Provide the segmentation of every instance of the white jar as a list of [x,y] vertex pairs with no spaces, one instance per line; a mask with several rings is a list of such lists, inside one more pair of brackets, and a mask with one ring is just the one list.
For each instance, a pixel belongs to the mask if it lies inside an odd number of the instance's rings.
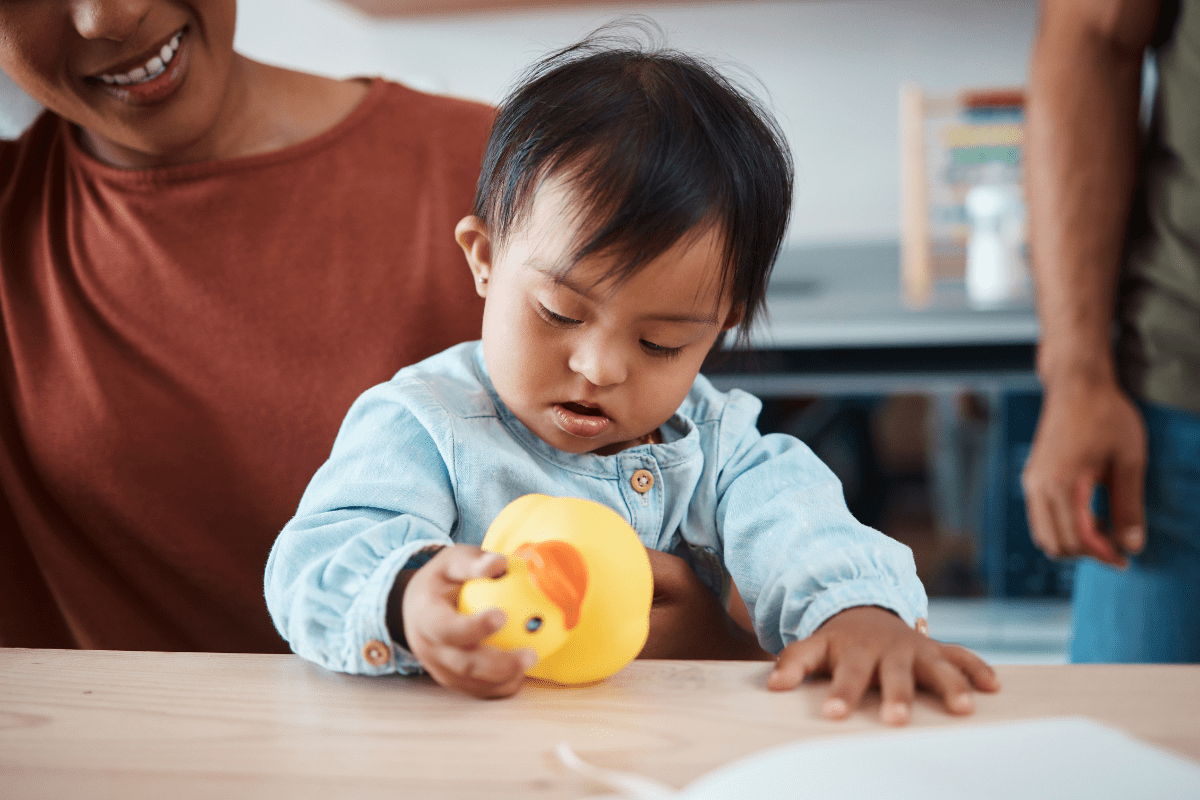
[[965,208],[971,224],[971,232],[968,244],[965,280],[968,302],[972,307],[987,309],[1006,305],[1028,298],[1029,282],[1025,253],[1025,208],[1020,187],[1014,183],[983,183],[970,188],[965,199]]

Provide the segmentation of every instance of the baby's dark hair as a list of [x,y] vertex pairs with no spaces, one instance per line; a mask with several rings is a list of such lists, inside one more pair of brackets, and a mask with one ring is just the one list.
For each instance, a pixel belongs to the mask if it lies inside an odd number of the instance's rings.
[[[534,64],[499,108],[487,147],[473,212],[485,222],[497,248],[526,219],[538,188],[549,178],[564,180],[575,200],[580,232],[564,274],[589,255],[602,254],[615,258],[606,280],[622,281],[687,237],[698,235],[713,227],[723,235],[723,285],[730,288],[734,308],[743,311],[737,332],[743,342],[763,309],[768,280],[786,231],[791,205],[793,167],[789,149],[777,122],[758,100],[700,58],[617,34],[607,25],[581,42],[555,52]],[[638,26],[645,34],[655,32],[644,24]]]

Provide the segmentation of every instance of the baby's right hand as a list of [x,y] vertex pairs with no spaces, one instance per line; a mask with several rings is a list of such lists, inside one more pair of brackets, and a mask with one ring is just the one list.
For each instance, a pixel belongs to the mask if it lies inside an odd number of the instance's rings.
[[401,608],[405,639],[410,650],[430,675],[441,685],[479,698],[496,698],[513,695],[521,687],[525,671],[536,661],[536,655],[527,649],[509,653],[483,644],[483,640],[501,628],[505,621],[504,611],[492,609],[468,616],[458,613],[457,600],[462,583],[470,579],[501,577],[507,569],[505,556],[467,545],[452,545],[444,548],[413,574],[404,590]]

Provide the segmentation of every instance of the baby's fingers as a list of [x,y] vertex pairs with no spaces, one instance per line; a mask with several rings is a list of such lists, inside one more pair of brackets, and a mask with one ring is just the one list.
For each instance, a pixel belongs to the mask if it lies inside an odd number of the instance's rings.
[[506,570],[508,560],[501,554],[461,546],[444,550],[445,560],[441,566],[440,575],[447,585],[446,590],[456,594],[460,585],[469,580],[480,578],[494,578],[502,576]]
[[956,714],[970,714],[974,709],[974,703],[967,676],[961,668],[944,654],[944,647],[931,642],[931,647],[924,649],[917,657],[914,667],[914,672],[919,685],[933,692],[942,698],[947,710]]
[[786,646],[778,658],[775,667],[768,678],[767,687],[777,691],[794,689],[803,681],[806,676],[827,667],[828,647],[826,636],[814,636],[801,641],[794,642]]
[[440,634],[439,639],[442,645],[460,649],[469,650],[481,645],[484,640],[503,627],[506,620],[505,612],[497,608],[492,608],[473,614],[461,614],[449,609],[438,609],[437,614],[446,618],[439,621]]
[[879,666],[879,680],[882,703],[880,713],[884,722],[894,725],[903,725],[909,721],[915,694],[914,659],[910,649],[901,651],[891,651],[885,654]]
[[1000,690],[1000,683],[994,669],[969,649],[956,645],[942,645],[943,655],[965,673],[974,687],[982,691],[993,692]]
[[833,669],[833,675],[830,694],[822,708],[822,712],[827,718],[838,719],[846,717],[852,709],[858,706],[876,672],[877,656],[872,652],[863,648],[853,648],[839,655]]
[[505,613],[498,609],[489,609],[479,613],[468,615],[460,614],[454,606],[440,602],[417,602],[414,597],[414,605],[418,606],[419,614],[415,616],[408,632],[408,644],[422,664],[441,682],[445,673],[458,671],[462,665],[452,665],[456,657],[450,658],[447,654],[456,651],[472,651],[480,648],[484,641],[504,625]]
[[524,673],[536,660],[536,655],[528,649],[509,653],[489,646],[482,646],[471,650],[463,650],[451,647],[440,648],[437,655],[441,675],[434,676],[442,684],[480,698],[497,698],[512,695],[520,688],[524,678]]

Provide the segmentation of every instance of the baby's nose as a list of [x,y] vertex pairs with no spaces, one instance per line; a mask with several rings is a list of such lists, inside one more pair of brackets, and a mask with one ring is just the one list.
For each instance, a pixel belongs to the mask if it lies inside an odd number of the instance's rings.
[[627,376],[626,364],[617,347],[607,343],[600,337],[589,337],[589,341],[584,342],[572,352],[569,362],[570,369],[585,378],[594,385],[601,387],[613,386],[624,382]]

